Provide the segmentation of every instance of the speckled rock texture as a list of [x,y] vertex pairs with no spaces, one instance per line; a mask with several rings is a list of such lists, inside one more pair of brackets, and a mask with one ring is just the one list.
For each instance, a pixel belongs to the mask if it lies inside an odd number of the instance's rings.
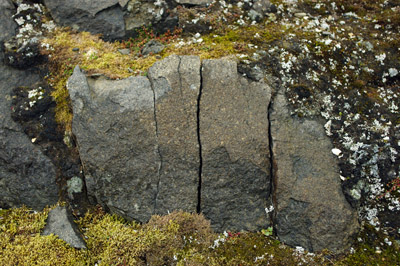
[[95,79],[86,77],[77,66],[67,85],[73,105],[74,114],[72,126],[72,130],[76,137],[88,187],[88,193],[94,196],[98,202],[113,212],[130,219],[141,221],[147,221],[153,213],[158,181],[158,175],[160,160],[157,150],[156,126],[154,116],[154,95],[148,79],[142,76],[116,81],[108,80],[102,77]]
[[274,222],[279,238],[287,244],[301,246],[315,252],[327,248],[338,252],[349,246],[351,238],[358,228],[357,215],[347,202],[341,190],[338,163],[331,152],[332,146],[320,121],[291,117],[284,95],[280,93],[274,98],[272,112],[270,106],[272,90],[264,80],[251,80],[239,74],[236,61],[224,59],[200,61],[199,57],[172,55],[156,63],[149,69],[148,77],[141,76],[112,81],[102,77],[87,77],[77,66],[67,85],[73,105],[73,132],[76,136],[89,194],[107,209],[126,218],[146,223],[152,214],[164,214],[179,209],[190,212],[201,211],[211,222],[212,227],[217,231],[258,231],[272,225],[268,212],[272,211],[271,203],[275,206]]
[[13,89],[20,86],[29,86],[39,81],[39,76],[32,72],[13,69],[3,64],[3,53],[0,53],[0,87],[0,208],[27,206],[34,209],[39,210],[43,209],[46,205],[51,205],[56,203],[58,199],[58,188],[56,184],[56,168],[48,157],[45,156],[39,147],[34,145],[29,137],[24,132],[20,125],[13,121],[11,117],[12,110],[11,105],[12,100],[11,95]]
[[200,67],[201,65],[200,58],[195,56],[178,56],[174,55],[156,63],[149,70],[149,78],[153,88],[155,97],[155,115],[157,128],[158,150],[161,160],[158,177],[159,178],[158,189],[155,205],[155,213],[165,214],[170,211],[179,209],[190,212],[196,212],[198,199],[198,183],[200,159],[197,129],[197,121],[198,99],[200,91]]
[[[268,134],[268,106],[271,94],[269,87],[263,82],[251,82],[237,73],[236,63],[228,60],[216,60],[201,62],[199,57],[173,55],[153,65],[149,70],[148,77],[136,77],[115,81],[107,80],[103,77],[87,78],[77,66],[67,85],[71,97],[74,111],[73,126],[86,176],[86,182],[89,193],[108,209],[125,217],[143,222],[148,220],[151,214],[164,214],[177,209],[193,212],[200,210],[210,219],[216,230],[258,230],[269,225],[265,209],[270,188]],[[203,90],[205,96],[198,105]],[[202,149],[200,142],[205,142]]]
[[110,0],[102,0],[98,1],[86,0],[83,1],[77,0],[70,1],[46,0],[44,2],[47,8],[49,9],[52,16],[60,25],[69,26],[77,30],[84,31],[88,31],[94,34],[102,33],[105,39],[118,39],[124,37],[125,33],[125,27],[121,5],[126,4],[126,1]]
[[2,48],[2,42],[14,36],[17,25],[14,21],[15,20],[11,19],[12,15],[15,14],[15,8],[11,0],[0,0],[0,53]]
[[271,131],[274,163],[275,195],[276,200],[275,204],[276,218],[275,225],[279,239],[289,245],[304,247],[311,251],[320,251],[327,248],[333,251],[340,251],[350,246],[352,236],[358,232],[358,223],[356,210],[352,209],[346,200],[341,189],[341,183],[338,162],[331,151],[333,147],[331,142],[324,132],[323,123],[317,120],[299,118],[290,115],[288,103],[284,94],[280,92],[274,99],[271,115]]
[[75,248],[80,248],[78,249],[86,248],[86,244],[79,232],[78,226],[74,223],[73,217],[69,210],[65,207],[58,206],[49,212],[48,218],[42,235],[49,235],[53,234],[58,236],[58,237],[66,242],[71,246]]
[[270,190],[270,159],[268,134],[269,130],[268,113],[268,108],[271,96],[271,90],[265,82],[251,82],[237,73],[237,65],[234,61],[226,60],[204,60],[202,68],[202,93],[200,103],[200,135],[203,161],[202,168],[201,206],[203,214],[211,221],[212,227],[218,231],[231,230],[235,231],[244,230],[260,230],[269,226],[269,222],[265,210]]

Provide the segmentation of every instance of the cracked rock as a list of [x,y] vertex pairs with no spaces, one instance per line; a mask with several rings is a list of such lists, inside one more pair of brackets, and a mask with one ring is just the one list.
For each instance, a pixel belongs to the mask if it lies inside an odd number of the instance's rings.
[[155,213],[160,214],[165,214],[170,211],[179,209],[190,212],[196,212],[198,196],[197,197],[200,160],[197,127],[197,103],[200,91],[200,58],[195,56],[178,56],[174,55],[156,63],[149,70],[149,77],[153,87],[155,95],[155,105],[157,128],[158,145],[161,161],[159,176],[158,193],[155,204]]
[[271,90],[267,84],[262,81],[258,82],[252,82],[238,74],[237,65],[234,61],[224,60],[204,60],[202,72],[202,93],[200,103],[200,135],[203,161],[201,181],[201,209],[205,216],[210,219],[213,228],[219,231],[230,230],[235,231],[246,230],[255,231],[268,227],[269,223],[265,210],[270,189],[270,161],[268,131],[268,107],[271,95]]
[[124,217],[142,222],[148,221],[153,212],[158,180],[158,171],[160,160],[157,150],[157,140],[154,113],[154,99],[153,92],[147,77],[140,76],[114,81],[102,77],[96,78],[86,78],[77,65],[67,85],[72,102],[74,113],[72,128],[78,143],[79,151],[87,180],[89,196],[93,197],[107,209]]

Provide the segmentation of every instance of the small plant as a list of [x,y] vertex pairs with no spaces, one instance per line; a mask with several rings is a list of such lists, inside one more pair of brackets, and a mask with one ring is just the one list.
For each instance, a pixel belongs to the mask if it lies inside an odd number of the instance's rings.
[[269,227],[266,229],[262,229],[261,232],[266,236],[272,236],[273,234],[273,227]]
[[388,183],[387,186],[387,188],[384,193],[383,193],[377,198],[380,199],[381,199],[386,196],[384,195],[391,194],[394,192],[400,191],[400,177],[398,177]]

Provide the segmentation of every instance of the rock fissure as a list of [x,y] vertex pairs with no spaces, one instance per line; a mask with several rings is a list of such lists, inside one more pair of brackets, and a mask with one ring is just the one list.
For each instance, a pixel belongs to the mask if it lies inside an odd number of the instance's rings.
[[181,67],[181,62],[182,60],[180,56],[178,56],[178,65],[177,69],[179,81],[179,87],[181,99],[183,102],[184,98],[183,100],[182,82],[182,78]]
[[157,119],[156,98],[155,86],[154,85],[152,79],[149,79],[151,88],[153,93],[154,117],[155,130],[156,142],[156,149],[155,153],[158,155],[159,159],[159,163],[157,173],[158,171],[158,178],[156,186],[156,192],[154,198],[154,211],[152,212],[155,212],[157,208],[157,202],[160,189],[161,179],[161,173],[163,165],[163,158],[160,150],[159,139],[159,131]]
[[[205,214],[215,231],[259,231],[272,225],[277,236],[286,243],[316,251],[328,247],[334,250],[340,249],[335,239],[330,236],[341,234],[344,246],[357,225],[352,212],[345,203],[340,191],[337,166],[331,151],[331,145],[319,121],[291,116],[284,92],[276,93],[271,104],[272,89],[265,80],[255,81],[244,77],[238,72],[237,63],[226,59],[200,61],[200,57],[175,55],[158,62],[150,68],[148,77],[135,77],[117,81],[88,79],[95,97],[91,99],[83,97],[88,88],[82,73],[75,71],[68,83],[72,102],[75,109],[73,127],[80,145],[82,162],[88,164],[88,173],[95,181],[91,191],[110,211],[141,222],[147,222],[153,214],[164,214],[178,209]],[[105,140],[110,141],[105,145],[92,145]],[[78,108],[90,100],[89,108]],[[315,202],[315,198],[323,198],[321,202]],[[321,230],[330,234],[320,235]],[[110,124],[116,130],[108,130]],[[122,112],[117,118],[115,111]]]
[[201,110],[200,107],[202,91],[202,83],[203,85],[202,76],[202,67],[200,67],[200,85],[198,97],[197,102],[197,137],[199,149],[199,161],[198,182],[198,198],[197,209],[197,213],[201,213],[201,199],[202,179],[202,169],[203,165],[202,150],[202,146],[200,134],[200,114]]
[[268,119],[268,134],[269,144],[268,146],[269,150],[270,174],[270,178],[271,180],[269,190],[269,199],[272,204],[272,211],[270,207],[267,207],[266,211],[269,216],[271,225],[274,229],[275,233],[276,232],[275,227],[275,219],[277,206],[276,195],[276,186],[277,182],[276,169],[277,166],[274,160],[273,145],[273,139],[271,129],[271,119],[270,114],[271,116],[273,98],[272,98],[268,106],[268,115],[267,113]]

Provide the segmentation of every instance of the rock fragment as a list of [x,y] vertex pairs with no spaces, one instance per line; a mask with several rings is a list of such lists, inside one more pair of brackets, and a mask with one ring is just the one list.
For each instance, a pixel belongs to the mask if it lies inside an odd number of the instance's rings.
[[103,34],[104,38],[108,40],[111,39],[118,39],[125,36],[125,27],[122,9],[119,2],[123,5],[125,1],[111,0],[101,0],[97,1],[87,0],[73,0],[69,1],[45,0],[44,2],[47,8],[49,9],[52,16],[60,25],[69,26],[77,30],[84,31],[88,31],[94,34]]
[[49,212],[48,216],[47,223],[42,234],[45,235],[49,235],[53,234],[58,236],[58,237],[66,242],[73,247],[79,249],[86,248],[86,244],[80,234],[77,226],[74,222],[72,215],[66,207],[57,206],[57,207]]
[[323,124],[316,120],[294,117],[289,114],[289,106],[283,93],[279,92],[273,102],[273,109],[270,116],[275,178],[276,218],[275,222],[278,236],[280,240],[292,246],[300,246],[312,251],[319,251],[327,249],[337,252],[345,250],[350,244],[353,235],[357,233],[358,223],[356,210],[352,209],[342,193],[338,163],[332,151],[332,145],[329,139],[325,134]]
[[198,185],[200,161],[197,127],[197,104],[200,91],[200,58],[195,56],[178,56],[174,55],[156,63],[149,70],[149,78],[152,84],[155,95],[155,107],[157,128],[158,148],[161,159],[158,188],[158,192],[155,204],[155,213],[160,214],[165,214],[169,211],[181,209],[190,212],[196,212],[198,197]]
[[265,210],[270,189],[270,159],[268,133],[269,129],[268,120],[268,107],[271,95],[271,89],[263,81],[257,82],[252,82],[238,74],[236,62],[228,60],[204,60],[202,67],[202,92],[200,102],[200,135],[202,151],[201,200],[201,210],[217,231],[231,230],[235,231],[246,230],[255,231],[268,227],[269,223]]
[[95,199],[108,209],[126,218],[144,222],[148,221],[154,210],[154,202],[156,197],[160,159],[157,150],[156,128],[154,114],[154,96],[148,78],[141,76],[114,81],[108,80],[104,77],[92,78],[86,78],[77,65],[67,84],[72,102],[74,113],[72,129],[77,139],[80,154],[88,184],[89,196]]

